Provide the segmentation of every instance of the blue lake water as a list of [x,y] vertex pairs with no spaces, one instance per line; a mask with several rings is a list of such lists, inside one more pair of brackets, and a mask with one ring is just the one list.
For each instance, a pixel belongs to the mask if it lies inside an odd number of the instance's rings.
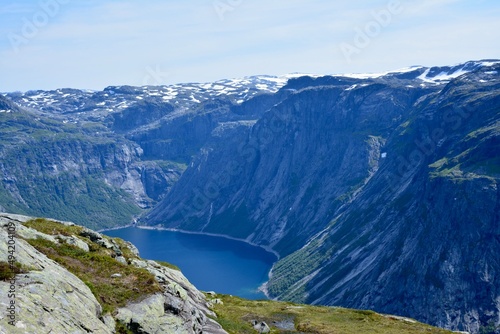
[[177,265],[188,279],[199,289],[203,291],[214,291],[220,293],[234,295],[249,299],[264,299],[265,295],[257,289],[268,279],[268,274],[273,264],[277,260],[275,255],[259,247],[253,246],[243,242],[220,237],[159,230],[152,230],[129,227],[103,232],[108,236],[120,238],[132,242],[139,250],[141,258],[165,261]]

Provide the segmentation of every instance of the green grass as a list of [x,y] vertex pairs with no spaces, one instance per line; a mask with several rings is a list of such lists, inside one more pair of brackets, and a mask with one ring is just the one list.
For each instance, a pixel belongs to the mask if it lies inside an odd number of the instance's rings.
[[[44,239],[31,239],[27,241],[39,251],[58,263],[81,279],[91,290],[94,295],[103,307],[103,313],[112,312],[118,308],[126,306],[127,303],[139,300],[148,295],[161,291],[161,288],[153,275],[146,270],[123,264],[111,257],[104,248],[98,249],[92,247],[90,252],[86,252],[74,246],[65,244],[56,244]],[[123,276],[119,278],[110,278],[114,273],[119,273]]]
[[65,225],[57,222],[42,218],[37,218],[22,224],[27,227],[32,228],[42,233],[50,235],[65,235],[63,236],[79,235],[83,231],[83,227],[74,225],[76,226]]
[[[452,332],[420,323],[407,321],[391,316],[384,316],[371,311],[356,310],[341,308],[309,306],[283,302],[267,301],[251,301],[225,295],[216,296],[223,301],[223,305],[215,305],[213,309],[217,315],[217,320],[225,330],[232,334],[257,333],[251,326],[250,320],[265,321],[271,328],[271,333],[298,333],[331,334],[335,333],[342,334],[376,333],[385,334],[405,334],[420,333],[443,334]],[[284,321],[293,322],[296,331],[277,328],[276,324]]]
[[[447,167],[449,165],[445,163],[439,167],[436,168],[432,171],[429,174],[431,178],[445,177],[456,178],[462,178],[463,174],[462,170],[461,169],[461,165],[459,164],[453,166]],[[437,166],[440,164],[443,159],[442,159],[437,162],[431,165],[430,166],[430,167]]]
[[169,160],[150,160],[148,161],[154,162],[164,170],[169,169],[177,170],[181,172],[183,172],[187,169],[188,165],[186,163],[182,162],[175,161]]
[[115,329],[115,333],[118,334],[133,334],[135,333],[130,330],[130,328],[129,330],[125,324],[119,321],[116,321]]
[[179,267],[170,263],[162,261],[156,260],[155,261],[155,262],[163,266],[174,270],[181,271]]
[[0,261],[0,281],[7,281],[12,279],[18,274],[24,273],[28,271],[27,269],[18,262],[14,262],[12,267],[8,262]]
[[496,130],[498,131],[500,128],[500,121],[497,121],[495,124],[485,127],[479,129],[471,132],[468,134],[467,135],[466,140],[476,139],[488,133]]
[[429,165],[430,168],[440,169],[448,164],[448,159],[445,157]]
[[272,296],[279,296],[280,299],[292,300],[296,302],[305,302],[303,294],[305,287],[298,287],[290,291],[291,287],[302,279],[316,270],[324,261],[330,257],[331,250],[323,253],[319,251],[323,239],[317,239],[312,241],[309,245],[291,254],[277,262],[274,267],[272,277],[268,284],[268,290]]
[[[112,312],[130,302],[139,300],[147,296],[162,290],[154,276],[145,269],[123,264],[114,259],[114,251],[102,247],[92,242],[88,238],[79,237],[90,245],[90,252],[86,252],[75,246],[66,244],[57,244],[44,239],[30,239],[26,241],[36,249],[58,263],[79,278],[86,284],[103,307],[103,313]],[[77,235],[83,228],[79,226],[69,226],[44,219],[34,219],[24,224],[26,226],[50,235]],[[124,240],[116,238],[114,239],[121,248],[123,255],[127,260],[136,256],[125,246]],[[119,273],[123,276],[119,278],[110,278],[114,273]]]

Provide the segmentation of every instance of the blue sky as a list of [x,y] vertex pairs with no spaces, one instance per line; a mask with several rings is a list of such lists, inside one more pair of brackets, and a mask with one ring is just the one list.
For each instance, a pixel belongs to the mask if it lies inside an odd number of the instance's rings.
[[204,82],[260,74],[278,75],[294,72],[328,74],[379,72],[414,65],[450,65],[470,60],[500,57],[500,2],[496,0],[359,0],[355,1],[305,0],[271,1],[255,0],[196,0],[184,1],[162,0],[40,0],[4,0],[0,6],[0,92],[69,87],[85,89],[101,89],[110,85],[172,84],[182,82]]

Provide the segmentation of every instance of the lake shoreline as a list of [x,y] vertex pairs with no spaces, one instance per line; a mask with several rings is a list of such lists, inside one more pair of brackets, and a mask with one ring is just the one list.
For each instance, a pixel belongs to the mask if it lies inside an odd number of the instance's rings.
[[117,230],[122,229],[133,227],[135,227],[135,225],[133,224],[127,224],[129,225],[125,225],[116,227],[108,228],[97,230],[95,232],[102,233],[109,231],[113,231]]
[[258,291],[262,292],[266,297],[269,300],[278,300],[275,298],[271,298],[269,294],[268,285],[269,282],[272,276],[272,269],[273,271],[275,264],[278,262],[275,262],[272,266],[268,273],[268,280],[258,287]]
[[141,229],[150,230],[166,231],[183,233],[185,234],[202,235],[225,238],[225,239],[243,242],[249,245],[261,248],[270,253],[276,256],[276,262],[280,260],[280,255],[274,250],[271,247],[259,245],[251,242],[245,239],[237,238],[222,234],[211,233],[194,231],[185,230],[173,228],[169,228],[150,226],[139,225],[131,224],[98,230],[97,232],[102,233],[107,231],[111,231],[133,227]]
[[267,288],[269,279],[271,278],[271,273],[274,266],[280,259],[279,254],[270,247],[259,245],[251,242],[245,239],[237,238],[222,234],[211,233],[195,231],[191,231],[173,228],[169,228],[154,226],[148,226],[133,224],[134,223],[126,225],[104,229],[97,231],[100,233],[104,233],[108,231],[114,231],[122,229],[131,228],[136,228],[144,230],[160,231],[164,231],[173,232],[192,235],[199,235],[224,238],[224,239],[242,242],[248,245],[260,248],[269,253],[273,254],[276,258],[271,268],[268,273],[268,280],[260,285],[257,290],[264,294],[267,299],[271,300]]
[[251,242],[245,239],[237,238],[222,234],[211,233],[185,230],[173,228],[156,227],[152,226],[137,225],[135,226],[131,225],[127,227],[134,227],[147,230],[153,230],[164,231],[177,232],[186,234],[199,235],[203,235],[208,236],[225,238],[225,239],[243,242],[247,244],[252,246],[261,248],[270,253],[276,256],[276,262],[280,260],[279,254],[270,247],[259,245]]
[[159,230],[182,233],[186,234],[199,235],[203,235],[216,237],[220,237],[231,240],[243,242],[252,246],[259,247],[270,253],[274,254],[276,256],[276,260],[270,270],[268,274],[268,281],[264,282],[261,286],[258,287],[258,291],[262,292],[266,297],[267,299],[271,300],[268,290],[268,282],[271,277],[271,273],[274,266],[280,259],[279,254],[275,251],[272,248],[252,243],[247,240],[233,237],[221,234],[202,232],[190,231],[172,228],[168,228],[148,226],[135,226],[135,227],[148,230]]

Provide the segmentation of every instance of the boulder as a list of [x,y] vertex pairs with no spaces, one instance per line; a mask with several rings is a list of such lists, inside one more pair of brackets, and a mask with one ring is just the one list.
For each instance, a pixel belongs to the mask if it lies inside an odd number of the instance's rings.
[[213,299],[211,299],[210,302],[212,305],[223,305],[223,301],[221,299],[217,298]]
[[125,243],[127,248],[136,256],[139,257],[139,251],[135,245],[134,245],[130,242],[126,241]]
[[270,331],[270,327],[265,322],[261,321],[252,320],[252,324],[254,329],[260,333],[269,333]]
[[88,244],[83,241],[76,236],[68,236],[58,235],[57,238],[64,241],[67,244],[75,246],[85,251],[85,252],[89,252],[90,249],[89,248]]
[[103,239],[103,236],[99,233],[90,229],[86,228],[84,228],[80,234],[80,236],[86,237],[90,239],[92,242],[96,242],[99,240]]
[[164,295],[156,294],[139,303],[131,304],[124,308],[119,309],[115,318],[126,325],[130,329],[138,333],[177,333],[181,334],[186,333],[194,333],[187,325],[184,319],[172,314],[166,313],[164,305],[165,301]]
[[[16,248],[15,252],[16,260],[25,267],[31,269],[26,273],[17,275],[15,279],[15,298],[10,299],[6,298],[0,299],[0,306],[4,311],[12,299],[15,301],[16,309],[15,327],[9,324],[9,319],[5,317],[0,319],[0,333],[10,333],[14,334],[21,333],[87,333],[110,334],[114,332],[101,321],[102,308],[88,287],[77,277],[38,251],[21,238],[15,238],[15,244]],[[0,261],[8,262],[8,234],[5,228],[0,228]],[[11,287],[9,282],[0,281],[0,296],[7,296]],[[12,219],[18,231],[23,229],[21,225]],[[26,235],[38,235],[32,231],[24,230]]]
[[126,265],[127,264],[127,260],[122,256],[117,256],[115,259],[119,262]]

